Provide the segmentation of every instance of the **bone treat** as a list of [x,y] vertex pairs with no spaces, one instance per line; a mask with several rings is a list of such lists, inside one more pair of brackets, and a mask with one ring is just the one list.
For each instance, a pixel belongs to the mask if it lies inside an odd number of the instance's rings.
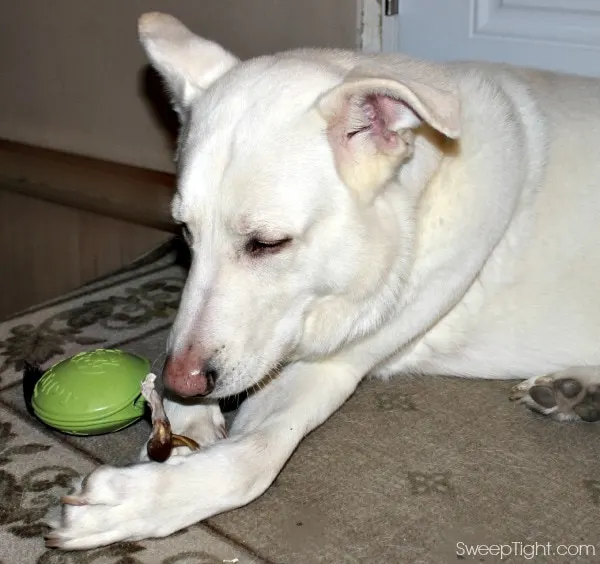
[[164,462],[170,457],[173,447],[185,446],[193,450],[198,450],[199,446],[197,442],[190,438],[172,433],[170,423],[164,410],[162,399],[156,390],[154,385],[156,378],[155,374],[149,373],[143,382],[141,388],[141,394],[146,400],[151,410],[152,430],[151,436],[147,444],[147,452],[150,459],[159,462]]

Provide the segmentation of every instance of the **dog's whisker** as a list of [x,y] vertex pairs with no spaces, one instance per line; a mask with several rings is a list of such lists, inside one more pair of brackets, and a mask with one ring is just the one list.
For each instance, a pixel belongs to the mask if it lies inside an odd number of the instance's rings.
[[162,360],[166,358],[167,354],[166,352],[162,352],[157,356],[151,364],[151,367],[150,372],[154,372],[154,370],[158,363],[162,361]]

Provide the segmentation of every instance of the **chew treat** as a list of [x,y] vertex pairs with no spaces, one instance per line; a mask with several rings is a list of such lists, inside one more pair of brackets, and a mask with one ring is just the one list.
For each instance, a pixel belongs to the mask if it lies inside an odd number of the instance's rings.
[[141,390],[141,394],[146,400],[151,410],[152,430],[151,436],[147,444],[147,452],[150,459],[159,462],[164,462],[170,457],[173,447],[185,446],[193,450],[198,450],[199,446],[197,442],[190,438],[180,435],[172,434],[170,423],[164,410],[162,400],[154,386],[156,375],[150,372],[142,383]]

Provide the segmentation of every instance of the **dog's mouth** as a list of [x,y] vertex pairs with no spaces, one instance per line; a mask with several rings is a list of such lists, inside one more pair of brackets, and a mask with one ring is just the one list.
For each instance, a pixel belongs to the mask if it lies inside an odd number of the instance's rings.
[[221,399],[225,399],[235,397],[239,395],[249,396],[253,395],[263,389],[272,381],[278,378],[284,364],[278,363],[267,371],[248,381],[238,379],[222,378],[217,381],[214,388],[210,394],[210,398]]

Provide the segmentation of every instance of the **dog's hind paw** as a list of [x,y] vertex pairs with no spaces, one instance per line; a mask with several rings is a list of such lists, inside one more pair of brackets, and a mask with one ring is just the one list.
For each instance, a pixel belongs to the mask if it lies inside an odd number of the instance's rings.
[[574,367],[564,371],[540,377],[535,377],[524,381],[513,387],[510,393],[510,399],[514,401],[520,401],[532,410],[560,421],[584,421],[591,422],[600,421],[600,367]]

